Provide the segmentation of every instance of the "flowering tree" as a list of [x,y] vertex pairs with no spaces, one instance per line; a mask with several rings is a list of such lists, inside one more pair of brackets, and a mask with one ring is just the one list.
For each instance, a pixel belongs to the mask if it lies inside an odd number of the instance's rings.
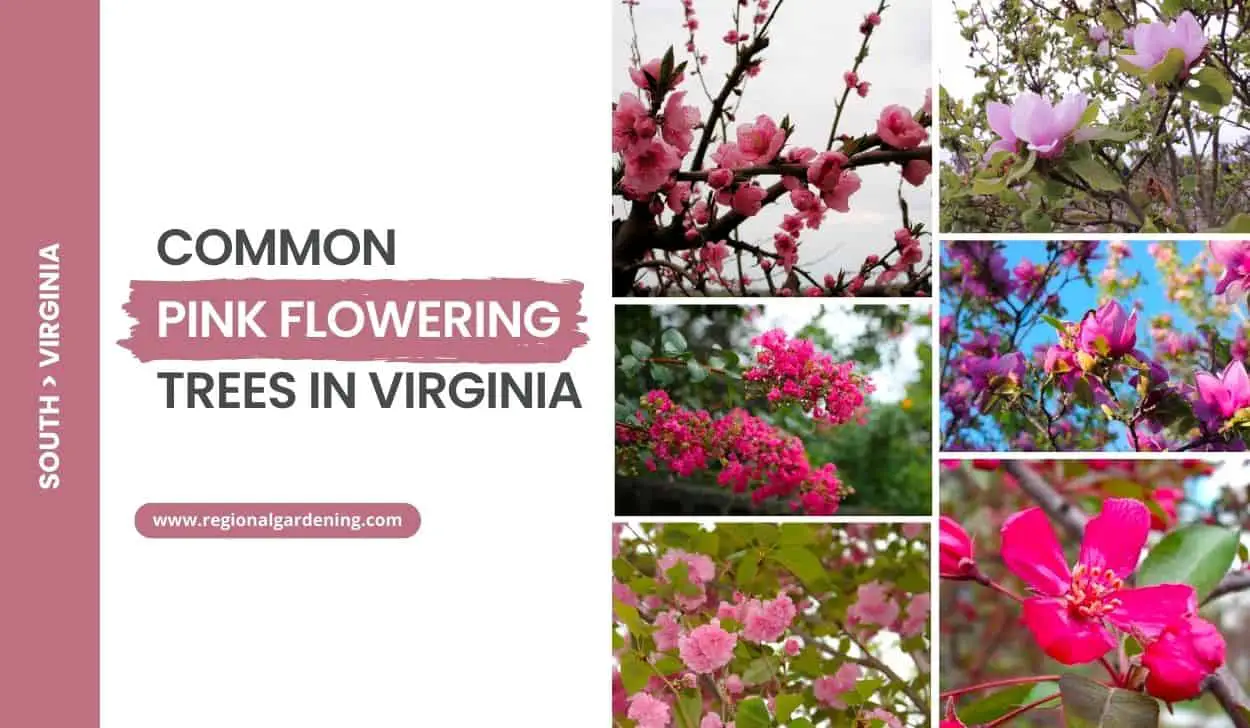
[[[970,241],[950,243],[943,255],[942,380],[943,444],[946,450],[1023,449],[1243,450],[1250,435],[1250,382],[1244,366],[1250,351],[1242,297],[1250,280],[1250,241],[1109,243],[1103,253],[1099,242],[1016,243],[1038,255],[1024,257],[1009,271],[1003,243]],[[1098,306],[1070,312],[1064,303],[1069,286],[1098,286]],[[1122,304],[1136,294],[1159,295],[1159,288],[1173,308],[1152,311]],[[1159,280],[1146,283],[1141,272],[1122,273],[1123,262],[1134,256],[1152,259]],[[1148,331],[1142,331],[1140,315],[1147,316]]]
[[[884,19],[885,0],[858,25],[859,49],[841,80],[828,130],[798,131],[787,116],[758,115],[754,120],[738,120],[736,115],[750,80],[763,72],[773,24],[785,0],[745,0],[734,3],[721,41],[733,48],[733,62],[718,87],[701,39],[702,21],[692,0],[680,0],[684,9],[683,33],[689,38],[681,52],[670,47],[661,58],[644,59],[636,32],[633,37],[629,74],[637,93],[622,93],[612,108],[613,197],[621,202],[613,227],[613,295],[753,295],[928,295],[929,267],[921,238],[927,235],[921,223],[911,223],[900,185],[922,186],[931,169],[931,147],[926,144],[931,116],[928,97],[913,110],[895,103],[882,108],[875,129],[850,133],[839,126],[846,106],[870,95],[867,62],[872,37]],[[820,228],[831,213],[846,214],[863,182],[855,170],[874,165],[897,165],[902,222],[890,241],[857,268],[817,279],[800,262],[800,248],[806,232]],[[767,242],[745,240],[743,223],[784,199],[791,209]],[[631,28],[634,24],[641,0],[623,0]]]
[[[1221,598],[1250,587],[1250,573],[1243,570],[1248,555],[1233,526],[1244,527],[1248,515],[1244,504],[1227,509],[1225,499],[1201,504],[1187,500],[1185,482],[1212,472],[1215,467],[1195,461],[981,461],[944,463],[942,482],[945,515],[940,522],[939,572],[942,578],[942,684],[949,725],[999,725],[1024,717],[1051,724],[1060,710],[1067,725],[1158,726],[1161,702],[1177,712],[1221,710],[1238,726],[1249,725],[1246,698],[1229,668],[1232,646],[1245,652],[1245,642],[1227,642],[1221,624],[1234,625],[1242,620],[1221,618]],[[1192,702],[1208,692],[1208,703]],[[1229,571],[1239,557],[1243,566]]]
[[841,726],[853,724],[865,728],[920,726],[929,723],[929,561],[927,525],[757,524],[613,526],[613,725],[643,728],[743,728]]
[[968,99],[942,95],[942,145],[950,153],[941,169],[941,229],[953,232],[1088,230],[1136,232],[1223,230],[1240,233],[1250,229],[1250,142],[1245,134],[1250,118],[1250,74],[1246,70],[1246,3],[1208,0],[1050,2],[1036,0],[959,0],[957,15],[973,76],[983,87]]
[[[930,513],[930,472],[929,378],[927,368],[906,386],[909,396],[897,404],[873,401],[874,384],[867,371],[887,357],[898,357],[898,341],[915,327],[921,335],[928,327],[927,314],[904,307],[870,307],[855,316],[866,329],[862,336],[838,346],[822,328],[823,311],[793,337],[780,329],[756,331],[754,319],[767,315],[760,309],[684,306],[670,311],[628,306],[618,309],[616,434],[618,513],[674,515],[690,513],[719,514],[731,512],[833,514],[849,498],[854,509],[872,512]],[[620,508],[621,496],[636,496],[639,490],[654,495],[676,494],[678,504],[709,503],[688,509]],[[929,356],[929,345],[920,341],[916,353],[922,363]],[[845,479],[856,478],[855,489]]]

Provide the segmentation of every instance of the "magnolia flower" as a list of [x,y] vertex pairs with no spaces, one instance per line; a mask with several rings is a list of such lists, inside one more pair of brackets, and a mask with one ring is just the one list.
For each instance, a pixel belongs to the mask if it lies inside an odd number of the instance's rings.
[[1197,399],[1194,407],[1196,416],[1217,427],[1231,418],[1240,410],[1250,406],[1250,378],[1241,360],[1234,360],[1219,375],[1201,371],[1197,372],[1195,376]]
[[1135,53],[1122,56],[1125,61],[1143,69],[1150,69],[1162,62],[1171,50],[1176,49],[1182,51],[1186,67],[1190,66],[1204,53],[1207,41],[1199,24],[1189,11],[1185,11],[1176,20],[1169,24],[1159,23],[1142,23],[1137,25],[1132,34],[1132,43]]
[[1216,284],[1214,291],[1218,296],[1227,292],[1230,297],[1237,297],[1250,290],[1250,241],[1211,241],[1209,245],[1213,259],[1225,268],[1223,275]]
[[1087,312],[1080,324],[1077,342],[1080,350],[1092,356],[1104,356],[1115,358],[1132,353],[1136,343],[1137,312],[1128,315],[1118,301],[1108,301],[1096,310]]
[[1016,152],[1019,142],[1025,142],[1028,149],[1035,151],[1041,158],[1053,158],[1062,154],[1068,138],[1076,136],[1077,142],[1081,140],[1077,128],[1088,105],[1088,98],[1082,93],[1066,95],[1058,104],[1052,105],[1050,101],[1032,92],[1024,92],[1017,97],[1013,105],[991,102],[986,107],[987,118],[992,131],[1001,138],[988,149],[987,159],[998,151]]
[[1045,513],[1036,506],[1010,516],[1002,527],[1002,558],[1009,569],[1027,583],[1036,595],[1023,601],[1022,618],[1045,654],[1068,666],[1095,661],[1117,644],[1108,626],[1148,639],[1156,638],[1168,627],[1196,610],[1196,594],[1192,586],[1168,583],[1136,588],[1126,587],[1124,582],[1135,570],[1150,529],[1150,512],[1144,504],[1134,499],[1107,498],[1100,513],[1087,523],[1077,564],[1070,569]]

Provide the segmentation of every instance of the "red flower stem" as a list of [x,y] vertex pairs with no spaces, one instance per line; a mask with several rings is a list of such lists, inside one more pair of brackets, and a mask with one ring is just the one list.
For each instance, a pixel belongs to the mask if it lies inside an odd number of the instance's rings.
[[975,576],[975,581],[1004,595],[1019,603],[1024,600],[1012,591],[991,579],[982,573],[978,572]]
[[1120,675],[1107,660],[1104,656],[1098,659],[1102,665],[1106,670],[1112,679],[1115,687],[1122,687],[1122,679]]
[[992,728],[1003,724],[1017,717],[1022,714],[1041,706],[1043,704],[1061,697],[1057,693],[1045,697],[1034,702],[1016,709],[985,725],[981,728]]
[[957,697],[964,694],[981,690],[999,687],[1040,682],[1055,681],[1059,680],[1059,675],[1044,675],[1040,676],[1031,676],[1001,679],[955,689],[940,694],[940,698],[944,700],[950,698]]

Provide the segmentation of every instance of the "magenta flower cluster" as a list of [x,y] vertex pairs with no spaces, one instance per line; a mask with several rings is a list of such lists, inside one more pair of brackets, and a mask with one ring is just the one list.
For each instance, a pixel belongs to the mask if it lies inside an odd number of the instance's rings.
[[772,498],[788,498],[792,508],[814,515],[830,515],[836,512],[843,497],[852,491],[838,479],[835,465],[828,463],[818,468],[811,465],[801,440],[778,430],[767,422],[741,409],[734,409],[719,418],[704,410],[692,410],[674,403],[666,392],[655,389],[643,398],[642,407],[635,415],[638,429],[622,424],[617,425],[617,444],[647,449],[650,454],[644,462],[648,469],[655,470],[662,464],[671,471],[685,478],[719,465],[717,483],[738,493],[749,492],[753,501],[759,503]]
[[775,329],[756,337],[751,342],[757,349],[755,363],[744,375],[744,379],[762,387],[769,402],[774,405],[796,403],[817,421],[834,425],[843,424],[863,415],[866,398],[873,390],[872,380],[856,373],[852,362],[837,363],[827,354],[818,351],[810,340],[789,337],[783,330]]

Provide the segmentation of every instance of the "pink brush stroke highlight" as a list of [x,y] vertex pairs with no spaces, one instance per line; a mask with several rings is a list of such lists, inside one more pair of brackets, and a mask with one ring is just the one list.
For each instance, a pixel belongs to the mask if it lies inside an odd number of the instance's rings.
[[417,532],[422,521],[415,506],[405,503],[148,503],[139,508],[135,515],[135,529],[146,538],[270,539],[275,538],[394,539],[409,538]]
[[[0,17],[0,100],[0,213],[5,259],[0,271],[0,338],[5,344],[0,370],[0,563],[0,727],[89,728],[100,726],[99,353],[99,5],[93,0],[40,0],[33,2],[3,2]],[[40,368],[38,294],[39,248],[58,243],[60,263],[59,362]],[[41,490],[37,422],[41,395],[59,395],[59,488]]]
[[[475,280],[310,280],[224,279],[182,282],[160,281],[133,281],[129,301],[122,307],[136,322],[129,338],[118,342],[143,362],[159,360],[221,360],[258,359],[417,362],[552,363],[564,361],[574,349],[587,343],[587,335],[578,328],[585,320],[580,310],[582,283],[574,281],[549,282],[527,279],[496,278]],[[515,338],[502,330],[497,338],[418,338],[416,312],[408,336],[377,336],[369,325],[354,337],[309,337],[304,324],[294,326],[287,337],[281,336],[281,302],[285,300],[314,302],[324,330],[325,313],[338,301],[370,302],[396,301],[401,307],[408,301],[498,301],[502,303],[548,301],[557,307],[561,324],[554,335],[544,338],[525,333]],[[221,308],[234,301],[263,302],[267,302],[255,320],[267,336],[190,338],[184,324],[170,329],[162,339],[157,325],[161,301],[206,302]]]

